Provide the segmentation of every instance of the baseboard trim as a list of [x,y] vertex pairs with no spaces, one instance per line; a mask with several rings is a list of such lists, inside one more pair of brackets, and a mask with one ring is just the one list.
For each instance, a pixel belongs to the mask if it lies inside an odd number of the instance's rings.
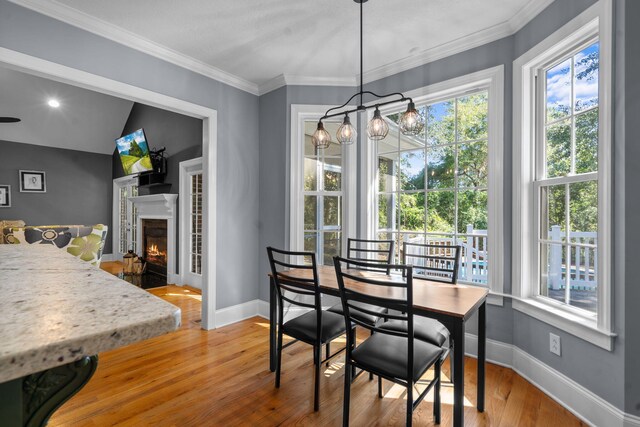
[[[509,368],[528,381],[577,417],[586,423],[593,426],[622,427],[640,427],[640,418],[624,412],[560,372],[540,361],[516,346],[498,341],[487,339],[487,361]],[[465,353],[472,357],[477,357],[477,336],[467,333],[465,339],[466,349]]]
[[[486,352],[487,361],[513,370],[587,424],[594,426],[621,427],[640,427],[640,417],[628,414],[619,409],[565,375],[540,361],[516,346],[487,338]],[[216,312],[217,327],[227,325],[256,316],[269,320],[269,302],[262,300],[254,300],[246,303],[222,309]],[[477,335],[467,333],[465,339],[465,353],[472,357],[477,357]],[[302,310],[289,310],[290,315],[296,314]]]
[[226,326],[258,315],[259,306],[261,301],[256,299],[248,302],[216,310],[216,328]]

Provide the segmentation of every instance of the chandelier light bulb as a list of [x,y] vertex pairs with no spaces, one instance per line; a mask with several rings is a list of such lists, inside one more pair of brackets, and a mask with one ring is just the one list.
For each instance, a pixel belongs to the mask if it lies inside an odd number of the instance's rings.
[[349,115],[347,113],[342,124],[338,129],[336,134],[337,140],[340,144],[347,145],[354,143],[357,136],[357,131],[353,126],[350,121]]
[[323,123],[319,120],[317,128],[312,137],[312,142],[314,146],[318,149],[324,149],[329,147],[331,142],[331,137],[329,133],[324,128]]
[[388,125],[384,119],[381,115],[379,110],[380,109],[376,108],[373,118],[369,122],[367,128],[367,132],[370,139],[376,141],[384,139],[387,135],[389,131]]
[[424,122],[422,117],[416,109],[414,102],[409,102],[407,109],[402,115],[400,121],[400,130],[404,136],[405,135],[414,136],[420,134],[424,127]]

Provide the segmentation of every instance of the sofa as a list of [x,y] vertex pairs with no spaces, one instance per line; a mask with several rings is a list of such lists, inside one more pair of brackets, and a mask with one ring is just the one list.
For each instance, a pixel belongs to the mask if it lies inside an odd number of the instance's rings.
[[94,265],[99,266],[100,264],[108,231],[108,226],[101,224],[91,226],[77,225],[49,225],[14,227],[4,227],[2,230],[3,239],[5,244],[51,244],[61,249],[65,249],[70,254]]

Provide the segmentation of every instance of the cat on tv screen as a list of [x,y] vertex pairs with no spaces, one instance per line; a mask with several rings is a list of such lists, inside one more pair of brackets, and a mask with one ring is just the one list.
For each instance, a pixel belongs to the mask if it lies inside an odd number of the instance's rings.
[[124,171],[126,175],[141,173],[153,170],[151,159],[149,153],[149,149],[143,128],[124,136],[116,140],[117,147]]

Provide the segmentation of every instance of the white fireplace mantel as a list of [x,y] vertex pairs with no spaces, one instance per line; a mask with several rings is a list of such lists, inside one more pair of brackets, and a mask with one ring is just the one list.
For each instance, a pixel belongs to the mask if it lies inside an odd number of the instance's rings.
[[176,265],[177,259],[176,246],[177,238],[176,234],[177,226],[177,203],[178,194],[161,194],[137,196],[128,198],[134,205],[137,210],[137,242],[142,242],[142,219],[167,219],[167,279],[168,283],[179,284],[179,278],[176,273]]

